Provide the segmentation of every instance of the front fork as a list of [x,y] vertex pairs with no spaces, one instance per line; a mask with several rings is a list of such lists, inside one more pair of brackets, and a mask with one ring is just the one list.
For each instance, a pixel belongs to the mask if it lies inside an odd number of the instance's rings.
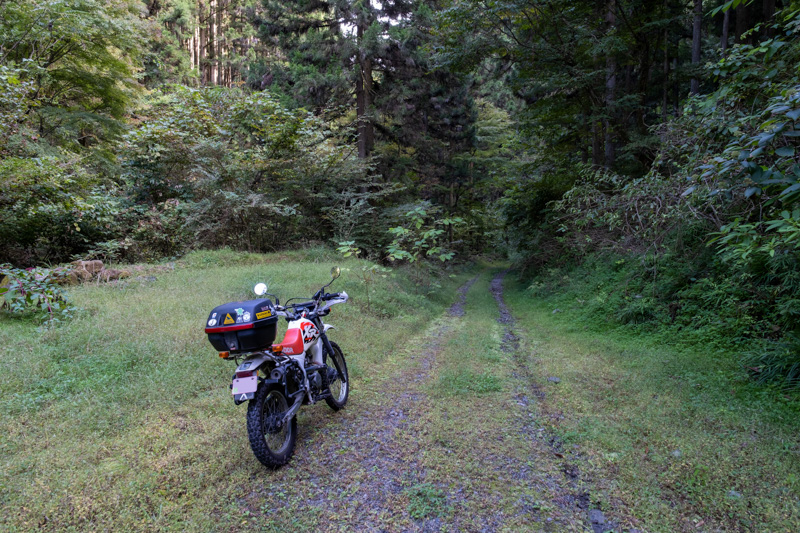
[[[321,337],[323,344],[323,362],[326,363],[326,359],[328,354],[333,355],[334,351],[326,333],[322,333]],[[339,378],[343,383],[347,383],[347,378],[345,374],[342,369],[339,365],[337,358],[331,357],[337,372]]]

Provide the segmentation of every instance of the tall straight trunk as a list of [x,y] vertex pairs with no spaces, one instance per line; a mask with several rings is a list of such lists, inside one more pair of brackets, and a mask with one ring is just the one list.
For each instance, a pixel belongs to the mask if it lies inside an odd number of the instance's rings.
[[672,64],[672,70],[675,74],[673,77],[671,87],[672,85],[673,98],[673,102],[674,116],[677,117],[679,116],[680,106],[679,95],[680,97],[679,82],[677,74],[679,65],[678,57],[676,53],[676,57],[673,57]]
[[664,47],[662,71],[663,75],[662,86],[662,118],[663,122],[667,122],[668,114],[669,100],[668,96],[669,80],[670,67],[669,66],[669,38],[668,29],[665,28],[663,37]]
[[208,32],[209,67],[209,74],[208,78],[211,85],[217,85],[217,57],[218,53],[216,39],[216,35],[217,31],[215,13],[218,7],[216,0],[210,0],[209,7],[208,24],[207,22]]
[[224,0],[218,0],[218,6],[216,18],[216,60],[216,69],[217,85],[225,85],[224,65],[223,67],[224,47],[223,30],[225,21],[224,21],[223,16],[225,4]]
[[[653,66],[653,61],[657,54],[651,54],[649,40],[640,56],[638,72],[638,80],[636,80],[636,91],[639,95],[638,100],[638,105],[635,111],[635,122],[637,130],[642,133],[647,133],[648,127],[645,121],[645,111],[647,107],[647,98],[646,96],[651,85],[651,81]],[[636,69],[633,69],[633,75],[636,76]]]
[[370,156],[374,142],[374,131],[371,114],[372,110],[372,96],[373,86],[372,71],[373,67],[372,60],[363,48],[363,37],[366,23],[360,21],[357,28],[358,55],[356,81],[357,114],[358,128],[358,157],[364,159]]
[[735,42],[739,43],[743,42],[742,35],[749,27],[747,11],[747,6],[743,3],[736,7],[735,12],[736,18],[735,31],[736,33],[735,38]]
[[699,93],[699,80],[696,75],[696,72],[699,67],[701,56],[701,44],[702,14],[702,0],[694,0],[693,40],[692,41],[692,65],[695,70],[695,75],[692,77],[690,87],[690,93],[695,94]]
[[[606,79],[605,102],[606,109],[605,128],[605,167],[609,168],[613,166],[615,162],[615,152],[614,119],[616,114],[615,110],[616,102],[616,78],[617,62],[614,53],[610,51],[606,58]],[[611,33],[614,29],[616,25],[616,0],[608,0],[606,17],[607,27],[607,32]]]
[[[581,161],[584,165],[588,164],[589,158],[589,146],[586,141],[585,137],[581,137]],[[587,117],[586,113],[582,113],[579,117],[580,123],[585,124]],[[472,162],[470,162],[470,175],[472,171]]]
[[600,128],[597,120],[592,120],[592,164],[595,166],[600,166],[602,163],[601,155],[602,151],[601,147]]
[[775,31],[773,27],[775,11],[775,0],[763,0],[763,14],[766,27],[766,35],[771,38],[775,36]]
[[198,74],[202,74],[201,71],[201,56],[200,33],[199,23],[195,28],[193,39],[194,58],[194,68],[197,70]]
[[[667,122],[669,101],[668,97],[669,77],[670,68],[669,67],[669,26],[665,24],[663,35],[663,59],[662,72],[663,76],[662,83],[662,118],[663,122]],[[668,0],[664,0],[663,5],[663,17],[666,19],[668,15]]]
[[729,35],[730,15],[730,10],[724,11],[724,15],[720,42],[721,48],[721,53],[724,58],[727,54],[728,40]]
[[199,54],[198,63],[201,76],[200,82],[202,86],[208,84],[206,55],[207,51],[207,26],[205,25],[206,19],[204,2],[200,1],[198,4],[198,14],[199,40],[198,44]]

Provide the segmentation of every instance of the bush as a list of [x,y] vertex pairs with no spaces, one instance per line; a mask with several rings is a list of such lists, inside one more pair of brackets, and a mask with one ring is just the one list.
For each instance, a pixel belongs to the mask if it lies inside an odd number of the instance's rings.
[[30,314],[51,324],[70,318],[75,310],[68,302],[66,296],[58,283],[63,273],[49,269],[38,268],[24,270],[15,268],[8,264],[1,264],[0,269],[0,309],[5,309],[13,315],[20,315]]
[[17,264],[28,265],[48,260],[53,261],[65,260],[71,256],[87,249],[92,243],[107,240],[113,236],[116,218],[121,212],[120,205],[108,187],[108,183],[95,176],[80,164],[78,157],[63,153],[57,156],[31,157],[8,157],[0,160],[0,232],[0,242],[7,243],[0,248],[0,261],[11,261]]
[[177,255],[193,248],[224,247],[252,251],[268,251],[331,238],[337,232],[337,223],[352,210],[331,208],[340,196],[362,189],[361,200],[369,200],[373,186],[366,172],[366,166],[329,136],[323,123],[307,112],[286,110],[269,92],[250,93],[239,89],[174,87],[156,95],[141,112],[147,119],[127,135],[120,151],[128,194],[140,217],[137,229],[130,235],[136,245],[130,253],[143,258]]
[[792,333],[779,342],[771,341],[764,341],[755,349],[747,351],[742,358],[743,365],[759,383],[775,383],[786,389],[800,389],[800,336]]

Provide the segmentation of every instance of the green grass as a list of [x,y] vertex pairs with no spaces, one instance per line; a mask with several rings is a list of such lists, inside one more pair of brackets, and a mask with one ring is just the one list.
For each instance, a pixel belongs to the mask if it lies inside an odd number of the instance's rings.
[[[421,294],[400,270],[376,282],[371,297],[383,307],[380,317],[366,309],[364,288],[347,269],[360,268],[360,261],[341,261],[322,249],[270,255],[237,254],[227,251],[194,253],[175,265],[174,271],[155,272],[156,282],[132,279],[120,284],[89,284],[69,290],[71,299],[83,310],[68,325],[41,331],[36,323],[3,315],[0,324],[0,440],[0,498],[5,512],[0,517],[0,530],[41,529],[57,531],[99,529],[122,530],[208,530],[235,529],[245,517],[235,501],[237,494],[265,472],[249,453],[243,407],[234,407],[227,388],[234,364],[220,359],[203,334],[204,322],[210,309],[224,302],[252,298],[251,288],[260,280],[269,283],[270,291],[282,296],[309,296],[328,280],[331,264],[341,264],[344,273],[331,289],[348,291],[352,302],[335,308],[328,321],[338,327],[330,336],[344,348],[354,382],[352,402],[358,402],[361,385],[373,378],[371,371],[444,309],[459,279],[441,278],[442,287],[432,294]],[[316,520],[314,513],[295,513],[289,505],[272,518],[282,529],[312,527]]]
[[[518,404],[517,398],[525,386],[515,374],[515,364],[511,355],[500,351],[503,328],[498,322],[498,307],[488,288],[494,271],[484,273],[469,290],[464,317],[446,321],[447,337],[436,357],[427,388],[430,401],[413,435],[409,435],[424,452],[420,460],[427,475],[426,483],[443,490],[449,512],[444,530],[449,531],[537,531],[550,525],[552,531],[581,527],[584,517],[568,515],[550,503],[555,496],[545,479],[557,478],[561,475],[549,449],[531,441],[524,428],[529,412]],[[561,529],[552,529],[556,522]]]
[[445,493],[440,489],[429,483],[422,483],[406,489],[409,499],[409,513],[412,518],[419,519],[430,517],[437,517],[447,514],[447,509]]
[[[669,336],[657,329],[649,331],[620,327],[611,322],[588,320],[583,303],[569,299],[570,281],[565,279],[562,290],[543,297],[531,297],[529,292],[508,280],[507,299],[528,340],[527,348],[546,396],[540,421],[567,443],[577,444],[593,466],[592,478],[612,480],[591,496],[599,501],[622,502],[648,531],[692,531],[701,521],[709,528],[717,527],[727,531],[797,531],[800,526],[800,405],[796,398],[753,384],[738,367],[731,352],[684,341],[673,331]],[[559,385],[546,381],[548,375],[561,378]]]
[[[367,310],[364,288],[355,275],[362,263],[338,260],[323,248],[271,255],[198,252],[162,272],[151,267],[156,282],[132,279],[117,285],[86,285],[70,290],[74,302],[84,310],[70,324],[42,331],[28,319],[1,318],[0,327],[0,473],[1,531],[82,531],[91,530],[181,531],[292,530],[346,531],[355,522],[390,531],[439,526],[446,530],[586,530],[586,511],[562,502],[582,491],[622,527],[651,531],[796,531],[800,520],[800,413],[796,400],[749,382],[727,352],[667,343],[660,332],[622,329],[609,322],[587,322],[580,303],[560,293],[537,299],[507,276],[505,298],[517,318],[520,353],[501,351],[504,328],[489,288],[489,266],[469,291],[463,317],[442,316],[459,286],[475,272],[439,278],[440,288],[426,295],[399,269],[372,287],[373,309]],[[208,311],[220,303],[250,297],[250,287],[263,280],[281,297],[309,295],[326,281],[332,263],[340,263],[344,273],[332,288],[349,292],[353,301],[331,313],[332,338],[344,348],[353,379],[350,405],[332,417],[324,405],[301,410],[298,453],[305,457],[274,473],[263,469],[249,451],[242,407],[233,406],[227,387],[234,364],[219,359],[201,331]],[[375,496],[392,469],[398,491]],[[567,463],[580,467],[580,480],[572,482],[564,472]],[[539,401],[527,381],[531,376],[546,397]],[[375,449],[386,453],[386,461],[375,461]]]

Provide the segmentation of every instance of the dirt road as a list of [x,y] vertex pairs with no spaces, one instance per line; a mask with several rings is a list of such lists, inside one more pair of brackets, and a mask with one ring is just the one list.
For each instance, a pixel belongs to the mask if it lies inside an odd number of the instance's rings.
[[620,515],[613,509],[600,509],[590,496],[593,480],[582,474],[581,451],[565,445],[538,424],[539,416],[553,416],[552,409],[543,409],[546,396],[537,382],[547,379],[537,375],[528,340],[515,328],[515,321],[503,299],[503,272],[493,277],[487,272],[462,286],[448,312],[432,324],[422,337],[415,338],[357,385],[345,410],[335,415],[321,407],[306,410],[301,419],[297,451],[289,466],[265,478],[257,469],[253,479],[261,479],[239,503],[245,513],[264,515],[284,523],[294,515],[297,525],[324,531],[565,531],[636,531],[619,527]]

